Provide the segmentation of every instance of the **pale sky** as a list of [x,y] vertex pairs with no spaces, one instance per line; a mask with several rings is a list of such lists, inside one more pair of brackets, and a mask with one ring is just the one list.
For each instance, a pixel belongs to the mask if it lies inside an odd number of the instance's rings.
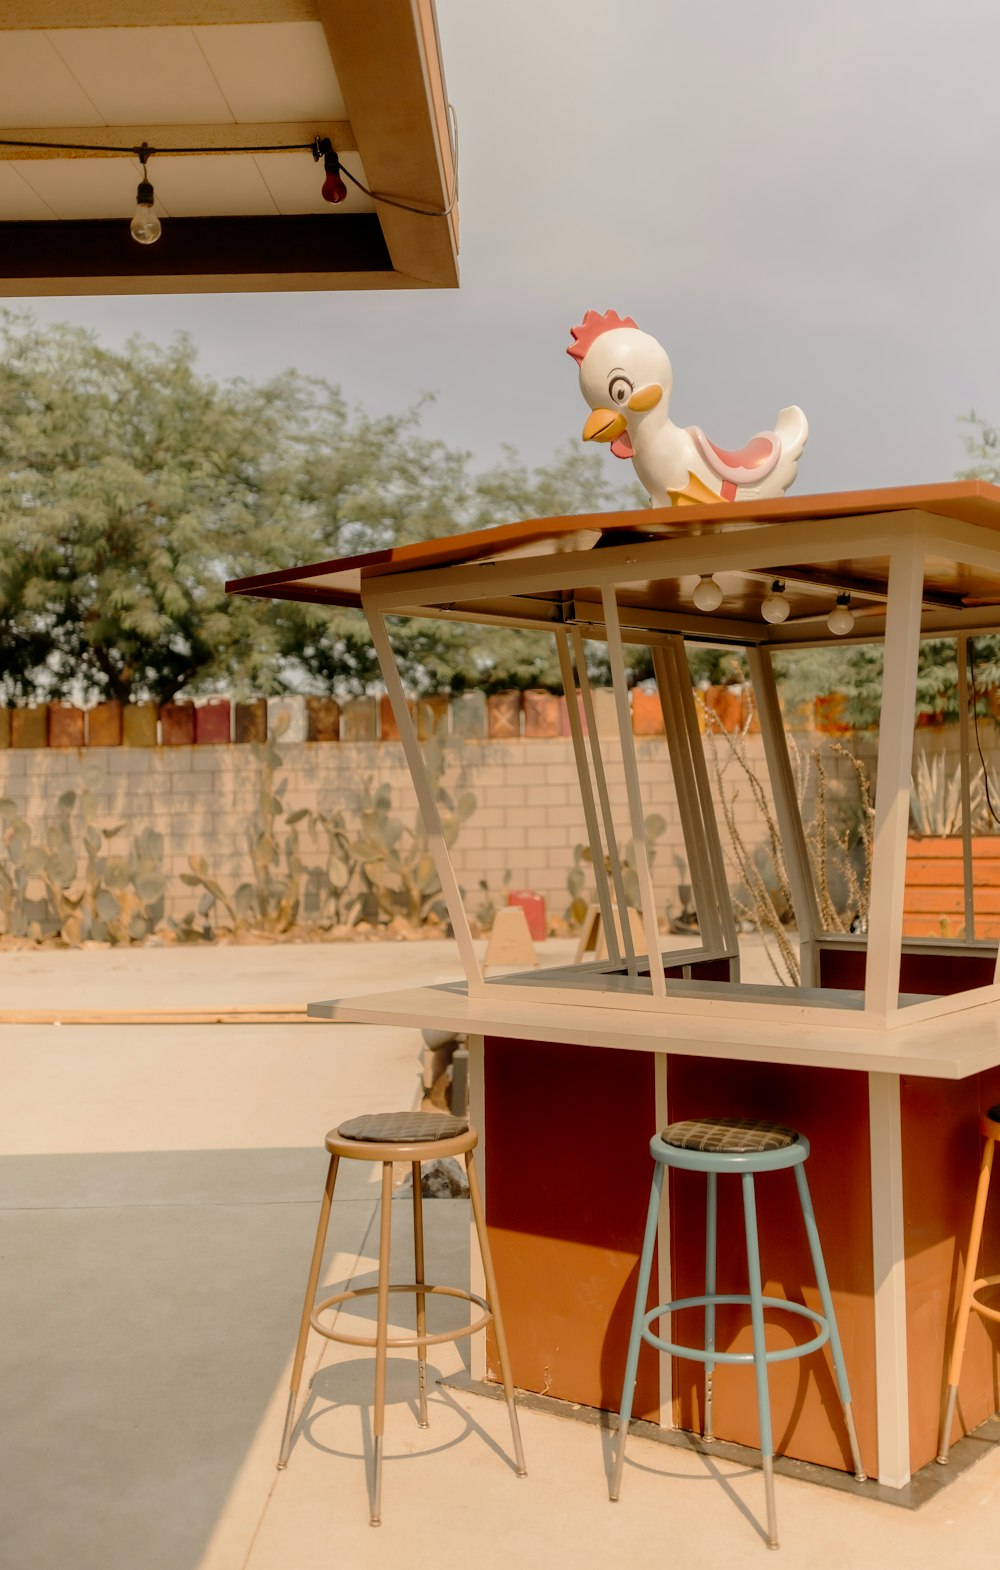
[[726,0],[697,4],[437,0],[447,86],[460,120],[462,282],[460,290],[31,301],[37,319],[78,321],[115,345],[135,330],[163,342],[178,328],[192,332],[207,374],[261,378],[291,366],[330,379],[374,415],[404,409],[426,391],[437,393],[422,428],[490,464],[508,442],[530,463],[543,462],[580,432],[586,411],[566,349],[569,328],[589,308],[627,313],[668,348],[675,369],[671,415],[725,447],[740,446],[790,402],[804,407],[812,427],[795,492],[947,480],[966,461],[959,415],[971,407],[1000,422],[1000,323],[997,310],[1000,8],[994,0]]

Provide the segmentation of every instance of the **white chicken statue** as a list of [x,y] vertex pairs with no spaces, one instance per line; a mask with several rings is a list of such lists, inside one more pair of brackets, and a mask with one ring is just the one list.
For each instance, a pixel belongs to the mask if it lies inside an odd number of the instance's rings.
[[572,343],[566,352],[578,362],[581,391],[593,411],[583,427],[583,439],[609,443],[615,457],[631,459],[653,507],[753,499],[782,496],[793,482],[809,430],[803,410],[794,405],[780,410],[774,430],[757,434],[741,451],[725,451],[710,442],[699,427],[678,427],[668,416],[673,371],[665,349],[627,317],[587,310],[581,324],[571,328]]

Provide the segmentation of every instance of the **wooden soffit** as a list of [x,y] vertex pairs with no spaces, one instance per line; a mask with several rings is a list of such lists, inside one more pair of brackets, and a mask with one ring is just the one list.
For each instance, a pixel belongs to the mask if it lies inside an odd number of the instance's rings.
[[[79,152],[0,145],[0,296],[457,286],[458,211],[441,216],[405,211],[368,198],[348,182],[348,200],[334,207],[320,198],[323,171],[306,150],[270,151],[328,136],[346,170],[373,191],[437,211],[449,207],[456,180],[446,92],[433,0],[379,0],[376,6],[340,0],[37,0],[0,0],[0,142],[78,142],[107,150]],[[138,159],[117,154],[144,141],[154,148],[199,148],[196,154],[155,153],[147,165],[164,231],[155,245],[138,246],[128,233],[141,169]]]

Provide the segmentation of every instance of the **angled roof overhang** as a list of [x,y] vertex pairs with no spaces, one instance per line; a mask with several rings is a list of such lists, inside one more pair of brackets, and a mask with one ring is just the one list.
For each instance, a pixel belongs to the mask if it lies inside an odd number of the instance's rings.
[[[456,167],[433,0],[378,0],[378,5],[326,0],[6,0],[0,10],[0,144],[17,141],[92,144],[107,152],[78,152],[0,145],[0,296],[441,287],[458,285]],[[334,207],[320,197],[323,173],[303,144],[328,137],[346,169],[370,189],[432,211],[411,212],[372,200],[348,183],[348,200]],[[138,159],[114,153],[142,145],[199,149],[196,153],[152,155],[147,165],[164,231],[155,245],[139,245],[128,232],[142,170]]]

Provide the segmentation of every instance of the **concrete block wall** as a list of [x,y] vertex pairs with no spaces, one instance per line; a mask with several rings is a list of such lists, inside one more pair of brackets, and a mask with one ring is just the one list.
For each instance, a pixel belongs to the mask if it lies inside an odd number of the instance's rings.
[[[14,799],[22,813],[40,828],[54,815],[61,792],[82,789],[84,768],[102,773],[95,790],[98,825],[126,825],[118,845],[148,826],[164,834],[164,869],[169,879],[167,914],[177,919],[197,905],[198,891],[179,882],[192,856],[205,856],[212,874],[228,888],[250,875],[245,826],[259,799],[260,766],[251,747],[205,746],[154,749],[106,748],[0,751],[0,794]],[[447,788],[472,790],[478,807],[464,824],[453,857],[472,913],[483,898],[478,882],[485,877],[496,897],[503,897],[503,873],[509,868],[512,888],[532,888],[545,896],[550,912],[561,913],[570,900],[566,884],[576,845],[586,841],[586,829],[570,739],[518,739],[508,741],[450,740],[447,746]],[[391,786],[393,814],[412,824],[416,814],[415,799],[400,745],[383,742],[280,744],[287,808],[343,809],[350,820],[365,780]],[[690,880],[678,809],[663,737],[637,738],[636,747],[646,813],[660,813],[668,826],[656,846],[654,878],[661,915],[678,906],[677,885]],[[609,742],[605,757],[609,794],[622,843],[630,838],[626,790],[620,760]],[[734,813],[751,846],[765,839],[764,824],[746,786],[741,784]],[[750,736],[746,745],[755,769],[764,773],[760,736]],[[307,865],[315,852],[306,836],[302,844]]]

